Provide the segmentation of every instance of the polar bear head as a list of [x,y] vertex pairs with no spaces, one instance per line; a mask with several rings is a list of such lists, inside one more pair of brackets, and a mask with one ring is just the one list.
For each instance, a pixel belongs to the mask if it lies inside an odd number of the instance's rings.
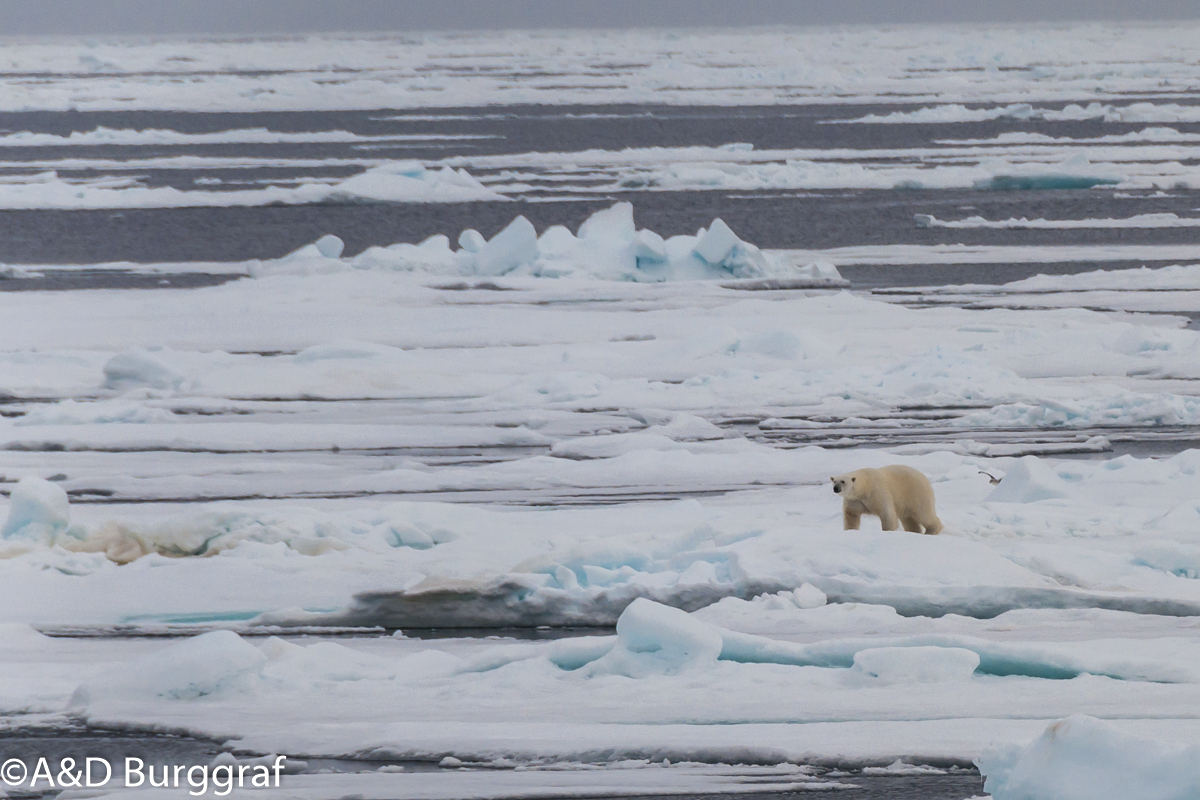
[[835,493],[843,495],[847,499],[856,499],[859,495],[860,487],[856,481],[859,476],[857,472],[853,472],[838,476],[832,476],[833,490]]

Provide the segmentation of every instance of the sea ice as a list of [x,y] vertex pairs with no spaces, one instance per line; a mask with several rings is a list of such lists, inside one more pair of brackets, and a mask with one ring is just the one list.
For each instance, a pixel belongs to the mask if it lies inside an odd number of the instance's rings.
[[295,187],[270,186],[260,189],[241,189],[221,191],[181,190],[168,186],[147,187],[127,178],[114,183],[112,178],[90,183],[61,178],[53,171],[33,176],[23,182],[0,182],[0,208],[23,209],[74,209],[192,207],[250,207],[276,204],[351,203],[372,202],[395,203],[439,203],[443,202],[502,201],[509,198],[488,188],[463,169],[456,170],[448,166],[438,169],[427,169],[418,162],[402,161],[375,166],[336,183],[304,183]]
[[798,608],[803,609],[810,609],[822,607],[827,604],[827,597],[825,593],[809,583],[805,583],[793,591],[793,600]]
[[675,236],[666,241],[651,231],[635,229],[632,204],[621,202],[590,216],[574,235],[563,226],[553,226],[538,236],[533,225],[520,215],[488,241],[473,229],[464,230],[458,238],[459,250],[452,250],[448,237],[436,235],[418,244],[400,243],[385,247],[371,247],[352,259],[338,259],[331,244],[324,253],[317,245],[307,245],[282,259],[254,264],[250,272],[254,277],[320,275],[356,269],[475,276],[589,277],[615,281],[652,282],[687,280],[746,279],[770,277],[812,281],[814,285],[844,285],[835,267],[827,263],[798,266],[774,262],[755,246],[740,240],[726,224],[718,219],[694,236]]
[[[1115,113],[1122,119],[1187,119],[1188,105],[1140,111],[1127,97],[1173,96],[1173,88],[1195,81],[1195,26],[1175,21],[1134,26],[1097,22],[1041,28],[1023,25],[840,28],[834,36],[819,27],[748,30],[622,30],[619,40],[606,31],[405,32],[401,35],[314,34],[268,43],[252,39],[214,43],[206,38],[134,41],[106,38],[86,43],[32,39],[11,44],[6,68],[17,78],[1,106],[5,111],[161,109],[252,112],[351,109],[426,109],[401,117],[414,122],[462,118],[461,107],[507,105],[757,105],[831,102],[953,104],[962,119],[968,105],[987,104],[980,117],[996,118],[995,108],[1016,117],[1055,114],[1064,119],[1089,119]],[[1101,108],[1061,104],[1095,100]],[[615,51],[621,55],[620,69],[607,60]],[[590,114],[619,119],[620,110]]]
[[473,273],[484,275],[503,275],[533,261],[538,257],[538,240],[535,228],[524,216],[518,216],[512,222],[484,244],[479,250],[468,257],[473,263]]
[[993,747],[983,753],[977,762],[986,779],[984,788],[996,800],[1189,800],[1200,795],[1200,746],[1176,741],[1157,741],[1128,734],[1094,717],[1077,715],[1052,723],[1038,739],[1025,746]]
[[72,705],[83,706],[99,700],[128,699],[136,702],[160,698],[171,700],[194,700],[223,692],[244,688],[249,677],[257,673],[267,661],[267,657],[249,642],[231,631],[215,631],[189,638],[96,677],[79,688],[71,700]]
[[[15,427],[69,425],[173,423],[176,416],[166,409],[152,407],[129,400],[120,399],[87,401],[78,401],[69,398],[54,403],[35,408],[12,422]],[[124,385],[125,377],[118,382]],[[131,374],[125,373],[126,378]]]
[[[958,220],[942,220],[927,214],[914,214],[914,223],[920,228],[977,229],[1127,229],[1200,227],[1200,218],[1179,216],[1173,213],[1149,213],[1125,218],[1045,219],[1010,218],[1003,220],[989,220],[979,216],[973,216]],[[1144,272],[1151,271],[1143,267]]]
[[681,413],[673,416],[671,420],[665,424],[648,427],[647,432],[659,434],[677,441],[697,441],[721,439],[725,438],[725,431],[705,419],[692,414]]
[[923,683],[965,680],[972,676],[980,663],[980,656],[972,650],[952,647],[917,646],[913,647],[887,647],[864,649],[854,654],[854,668],[867,676],[889,682],[919,682]]
[[1035,456],[1029,455],[1018,460],[1008,471],[997,486],[986,498],[986,502],[1028,503],[1042,500],[1066,498],[1070,495],[1069,486],[1044,462]]
[[617,621],[617,641],[611,651],[588,665],[587,672],[591,675],[617,674],[635,678],[653,674],[669,673],[710,668],[715,665],[723,647],[722,637],[718,629],[697,620],[682,610],[639,598],[628,606]]
[[11,490],[7,520],[0,532],[0,538],[31,540],[48,544],[67,531],[70,524],[70,510],[68,494],[61,487],[49,481],[35,477],[24,477]]
[[0,147],[81,146],[112,145],[262,144],[293,143],[346,143],[390,141],[428,141],[487,138],[487,136],[460,134],[398,134],[375,136],[366,136],[341,130],[289,132],[274,131],[264,128],[246,128],[204,133],[191,133],[165,129],[116,129],[99,126],[89,131],[73,131],[66,136],[42,132],[20,131],[0,135]]
[[960,104],[950,104],[928,107],[913,111],[898,111],[883,115],[870,114],[850,121],[858,123],[918,123],[922,124],[976,122],[1000,119],[1066,121],[1101,120],[1108,122],[1137,123],[1183,123],[1200,121],[1200,113],[1194,106],[1169,103],[1138,102],[1122,106],[1093,102],[1085,106],[1073,103],[1068,104],[1060,109],[1036,107],[1028,103],[1015,103],[1000,107],[982,108],[969,108]]
[[174,389],[179,388],[184,379],[163,363],[159,356],[159,349],[146,350],[139,348],[134,348],[113,356],[103,366],[105,388],[119,390],[143,387],[158,389]]

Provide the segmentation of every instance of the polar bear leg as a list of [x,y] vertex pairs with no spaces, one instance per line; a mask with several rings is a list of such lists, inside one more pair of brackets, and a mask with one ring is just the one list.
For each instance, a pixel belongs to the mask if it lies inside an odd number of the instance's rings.
[[928,535],[938,535],[943,529],[943,525],[939,518],[935,516],[933,516],[924,522],[924,533]]
[[857,511],[844,507],[843,512],[844,530],[859,530],[861,521],[862,512]]
[[878,515],[880,519],[881,525],[883,531],[893,531],[898,529],[899,525],[899,520],[894,508],[893,503],[889,500],[879,510]]
[[901,520],[904,531],[911,532],[922,533],[922,526],[916,519],[910,518],[905,518]]

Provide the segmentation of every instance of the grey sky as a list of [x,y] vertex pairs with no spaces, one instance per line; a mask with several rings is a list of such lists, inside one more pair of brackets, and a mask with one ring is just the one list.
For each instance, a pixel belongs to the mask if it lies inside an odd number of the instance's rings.
[[0,0],[0,33],[5,35],[157,33],[221,33],[565,27],[714,26],[792,24],[1138,19],[1200,19],[1200,3],[1195,0],[917,0],[820,0]]

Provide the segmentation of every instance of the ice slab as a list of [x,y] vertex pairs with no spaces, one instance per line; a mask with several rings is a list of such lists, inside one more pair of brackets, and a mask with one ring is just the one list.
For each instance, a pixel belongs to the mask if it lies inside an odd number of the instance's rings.
[[1046,219],[1011,218],[1003,220],[989,220],[975,215],[959,220],[942,220],[928,214],[915,214],[914,220],[917,227],[926,228],[971,229],[1004,229],[1025,230],[1054,229],[1128,229],[1192,227],[1200,227],[1200,218],[1181,217],[1173,213],[1151,213],[1122,218]]
[[8,515],[0,534],[0,538],[50,542],[67,531],[70,524],[70,511],[68,495],[60,486],[41,478],[27,477],[20,479],[10,493]]
[[616,674],[631,677],[643,677],[650,674],[673,673],[710,668],[715,665],[723,647],[722,638],[718,630],[695,619],[682,610],[639,598],[628,606],[617,621],[617,641],[612,650],[588,665],[587,670],[589,675]]
[[984,788],[997,800],[1182,800],[1200,795],[1200,747],[1187,742],[1155,740],[1132,735],[1091,716],[1077,715],[1052,723],[1039,738],[1026,746],[991,748],[980,757],[979,766],[986,779]]
[[0,183],[0,208],[21,209],[69,209],[215,207],[247,207],[277,204],[352,203],[370,202],[411,203],[465,202],[484,200],[504,200],[508,198],[486,187],[464,170],[447,167],[430,171],[418,162],[400,161],[373,167],[335,183],[305,183],[293,188],[271,186],[261,189],[241,189],[224,191],[182,190],[167,186],[153,187],[81,183],[61,178],[54,172],[43,173],[25,182]]
[[289,132],[271,130],[264,128],[248,128],[202,133],[183,132],[169,129],[118,129],[99,126],[89,131],[73,131],[66,135],[27,131],[20,131],[0,135],[0,147],[88,146],[107,145],[130,146],[208,144],[348,143],[389,141],[393,142],[416,141],[421,142],[489,138],[484,135],[427,133],[421,134],[362,135],[343,130]]
[[1069,486],[1049,466],[1035,456],[1029,455],[1018,460],[987,498],[987,502],[1026,503],[1069,497]]
[[937,682],[966,680],[972,676],[980,663],[980,656],[972,650],[950,647],[919,646],[902,648],[872,648],[861,650],[854,655],[854,668],[866,675],[886,682]]
[[179,701],[194,700],[223,692],[234,692],[246,686],[248,678],[262,668],[268,658],[247,641],[230,631],[215,631],[188,639],[95,678],[77,690],[70,703],[75,706],[84,706],[95,701],[122,698],[133,700],[160,698]]
[[1073,121],[1098,120],[1109,122],[1136,123],[1146,122],[1161,123],[1183,123],[1200,121],[1200,112],[1193,106],[1170,103],[1138,102],[1120,106],[1096,101],[1083,106],[1072,102],[1061,108],[1037,107],[1028,103],[1017,103],[987,108],[969,108],[960,104],[948,104],[923,108],[915,111],[897,111],[882,115],[870,114],[851,121],[858,123],[893,124],[905,123],[916,124],[977,122],[1001,119],[1022,120]]

